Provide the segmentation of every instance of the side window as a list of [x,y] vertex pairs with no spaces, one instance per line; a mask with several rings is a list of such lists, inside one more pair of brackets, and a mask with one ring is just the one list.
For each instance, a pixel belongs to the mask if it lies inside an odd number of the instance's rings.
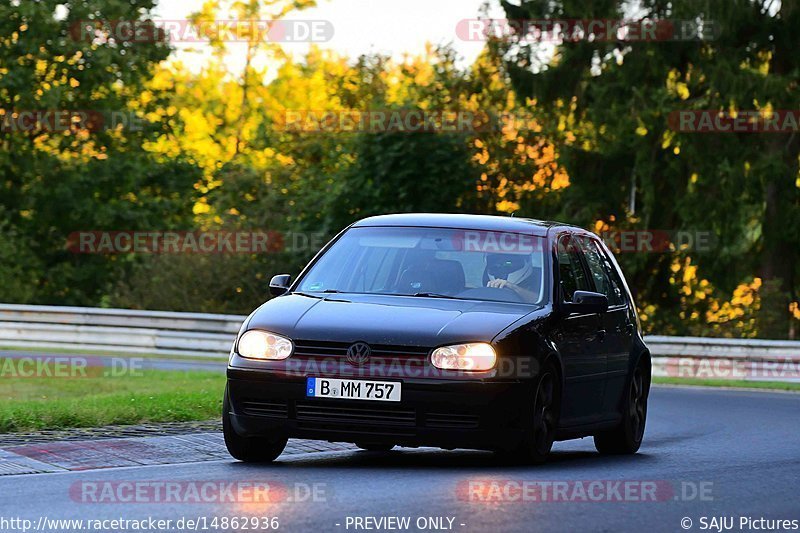
[[624,301],[620,287],[615,275],[612,274],[614,267],[593,239],[581,238],[581,244],[595,284],[596,291],[606,295],[610,306],[623,305]]
[[[609,305],[622,305],[628,303],[625,294],[620,276],[616,268],[609,258],[607,253],[595,242],[595,246],[598,250],[603,261],[604,269],[606,272],[611,284],[611,289],[614,296],[615,300],[609,297]],[[617,303],[612,303],[613,301]]]
[[589,282],[586,278],[580,257],[580,250],[577,242],[569,236],[565,235],[560,238],[557,245],[557,252],[559,273],[562,297],[565,302],[572,302],[574,291],[579,290],[591,291]]

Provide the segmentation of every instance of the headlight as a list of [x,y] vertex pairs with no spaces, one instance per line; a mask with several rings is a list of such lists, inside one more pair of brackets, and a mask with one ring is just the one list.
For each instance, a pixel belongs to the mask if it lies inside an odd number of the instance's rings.
[[435,349],[431,356],[431,361],[434,366],[440,369],[451,370],[474,371],[483,371],[488,370],[494,367],[496,362],[496,355],[494,350],[491,345],[484,343],[469,343],[442,347]]
[[243,357],[252,359],[269,360],[280,360],[285,359],[291,355],[293,350],[293,345],[290,339],[265,331],[251,330],[244,333],[239,339],[237,348],[237,352]]

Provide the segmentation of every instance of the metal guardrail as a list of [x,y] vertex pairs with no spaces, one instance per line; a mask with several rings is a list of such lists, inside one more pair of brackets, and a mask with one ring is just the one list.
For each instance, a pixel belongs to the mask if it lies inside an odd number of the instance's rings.
[[800,382],[800,341],[713,338],[697,337],[646,336],[645,340],[653,356],[653,375],[661,377],[742,380],[749,381],[765,381]]
[[226,357],[230,350],[233,341],[245,317],[237,315],[230,315],[74,307],[60,307],[8,304],[0,304],[0,346],[13,347],[57,348],[75,350],[98,351],[113,353],[147,353],[151,354]]
[[721,357],[737,359],[757,358],[764,359],[800,358],[800,341],[748,339],[666,336],[646,336],[645,340],[652,353],[661,356]]
[[[210,357],[226,357],[245,316],[230,315],[74,307],[61,307],[11,304],[0,304],[0,347],[53,348],[119,353],[144,353],[168,355],[188,355]],[[647,336],[646,341],[653,357],[653,375],[662,376],[782,381],[800,381],[800,342],[788,341],[691,337]]]

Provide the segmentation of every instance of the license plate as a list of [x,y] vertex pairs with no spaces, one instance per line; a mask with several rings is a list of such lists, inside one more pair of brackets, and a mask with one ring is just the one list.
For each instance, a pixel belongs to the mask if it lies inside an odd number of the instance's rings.
[[401,382],[392,382],[374,381],[307,377],[306,397],[318,397],[357,400],[373,400],[399,402],[401,398]]

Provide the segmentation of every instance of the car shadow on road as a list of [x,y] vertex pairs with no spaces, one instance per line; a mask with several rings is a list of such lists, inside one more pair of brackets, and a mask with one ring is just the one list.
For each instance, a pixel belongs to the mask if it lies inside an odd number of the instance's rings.
[[522,468],[540,471],[555,470],[562,472],[566,469],[606,468],[621,465],[633,465],[642,466],[652,464],[657,456],[644,453],[625,456],[601,455],[597,452],[580,450],[554,450],[550,455],[547,463],[542,465],[526,465],[513,462],[511,458],[489,452],[469,450],[443,450],[436,448],[397,448],[388,452],[355,451],[305,455],[301,454],[287,456],[278,459],[275,463],[262,465],[248,465],[237,463],[243,468],[285,469],[312,468],[382,469],[409,469],[438,470],[489,469],[495,472],[504,470],[518,471]]

